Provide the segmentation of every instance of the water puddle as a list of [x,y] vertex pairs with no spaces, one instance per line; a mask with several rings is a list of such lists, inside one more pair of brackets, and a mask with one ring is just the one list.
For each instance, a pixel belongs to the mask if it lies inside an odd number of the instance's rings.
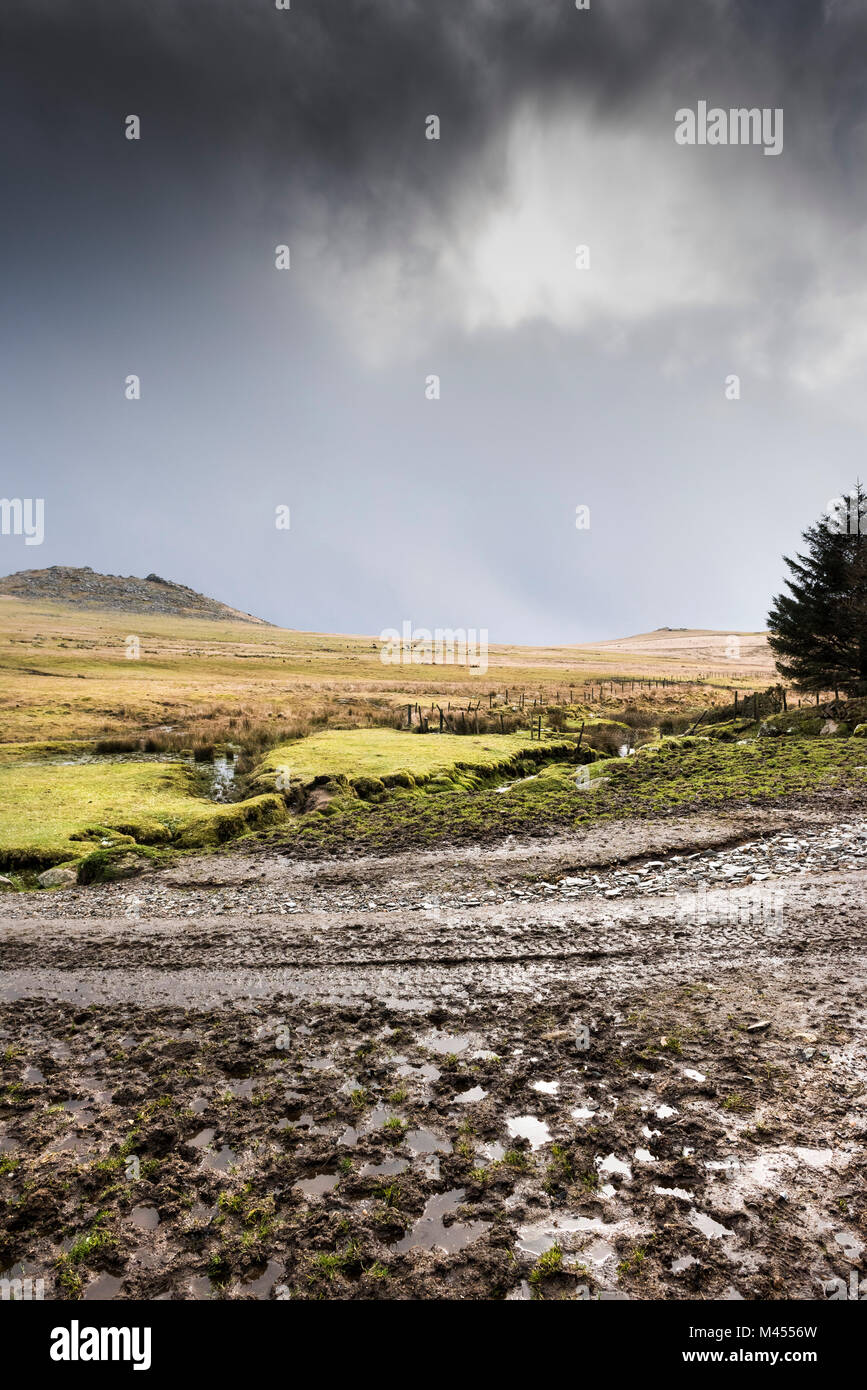
[[101,1300],[112,1300],[118,1295],[124,1280],[108,1274],[103,1274],[86,1286],[81,1297],[86,1301]]
[[619,1159],[613,1154],[609,1154],[606,1158],[595,1160],[597,1169],[600,1174],[609,1174],[622,1177],[627,1181],[631,1180],[632,1174],[631,1167],[624,1161]]
[[340,1179],[340,1174],[321,1173],[311,1178],[296,1181],[294,1187],[308,1197],[325,1195],[336,1187]]
[[192,1276],[188,1282],[187,1287],[193,1300],[203,1300],[213,1298],[214,1290],[214,1286],[211,1280],[205,1276]]
[[[599,1258],[596,1262],[601,1263],[615,1252],[607,1238],[620,1234],[624,1227],[624,1223],[607,1223],[598,1217],[559,1215],[547,1216],[540,1221],[519,1226],[517,1248],[522,1252],[538,1258],[556,1245],[565,1246],[571,1236],[597,1236],[594,1245]],[[592,1258],[592,1247],[585,1252]]]
[[262,1274],[254,1278],[245,1281],[239,1286],[239,1291],[245,1295],[253,1294],[257,1299],[267,1299],[276,1284],[284,1277],[284,1267],[282,1263],[272,1259],[268,1263]]
[[812,1149],[796,1147],[794,1152],[803,1164],[814,1169],[822,1169],[832,1165],[834,1158],[834,1152],[830,1149]]
[[403,1065],[397,1068],[397,1075],[402,1078],[409,1078],[415,1076],[420,1076],[423,1080],[434,1082],[440,1079],[441,1073],[439,1069],[432,1064],[425,1063],[419,1066]]
[[228,1172],[229,1168],[237,1162],[237,1155],[229,1146],[223,1146],[217,1151],[206,1151],[203,1156],[202,1165],[206,1169],[222,1173]]
[[92,1146],[88,1139],[82,1136],[71,1134],[53,1141],[44,1152],[45,1157],[52,1157],[59,1156],[65,1153],[82,1154],[87,1154],[91,1152]]
[[140,1204],[132,1209],[130,1215],[133,1224],[138,1228],[144,1230],[154,1230],[159,1224],[159,1215],[156,1208]]
[[304,1064],[305,1069],[316,1071],[334,1070],[336,1065],[333,1059],[327,1056],[318,1056],[309,1059],[305,1059]]
[[693,1209],[688,1215],[688,1220],[709,1239],[719,1239],[725,1236],[732,1237],[735,1233],[710,1217]]
[[359,1127],[359,1133],[365,1135],[382,1128],[390,1119],[399,1118],[394,1111],[386,1107],[377,1106]]
[[234,754],[229,753],[222,755],[214,755],[211,765],[211,782],[210,799],[215,802],[224,803],[230,800],[234,784],[236,769]]
[[482,1146],[482,1154],[487,1161],[492,1163],[501,1161],[504,1157],[506,1152],[505,1146],[496,1140],[495,1142],[487,1143]]
[[94,1116],[90,1108],[91,1104],[91,1100],[85,1100],[78,1099],[64,1101],[62,1107],[65,1112],[76,1117],[78,1123],[82,1125],[92,1122]]
[[468,1104],[477,1103],[487,1097],[488,1093],[481,1086],[477,1086],[458,1094],[454,1097],[455,1103]]
[[597,1240],[587,1247],[581,1252],[581,1258],[588,1258],[595,1264],[599,1265],[614,1257],[615,1253],[614,1247],[604,1240]]
[[470,1034],[456,1034],[435,1030],[423,1036],[420,1040],[421,1045],[438,1054],[445,1056],[458,1054],[466,1050],[473,1040]]
[[132,1252],[130,1259],[130,1264],[142,1270],[151,1271],[161,1268],[164,1262],[162,1256],[156,1252],[143,1247]]
[[363,1165],[360,1171],[360,1176],[364,1177],[373,1176],[394,1176],[406,1170],[409,1165],[405,1159],[390,1159],[378,1164],[372,1162]]
[[248,1077],[242,1080],[233,1080],[227,1086],[219,1088],[223,1094],[228,1094],[237,1099],[248,1099],[261,1090],[267,1085],[267,1078]]
[[536,1150],[551,1142],[551,1135],[548,1125],[537,1117],[526,1115],[507,1118],[507,1128],[509,1135],[513,1138],[525,1138],[529,1140],[532,1151]]
[[405,1142],[411,1153],[415,1155],[424,1155],[440,1153],[451,1154],[453,1150],[450,1141],[439,1137],[429,1131],[421,1130],[412,1130],[407,1133]]
[[834,1233],[834,1240],[843,1250],[849,1260],[853,1263],[857,1263],[862,1256],[864,1247],[862,1242],[850,1232],[843,1231]]
[[443,1218],[457,1209],[465,1196],[465,1189],[459,1188],[429,1198],[421,1216],[414,1224],[412,1229],[392,1248],[397,1254],[412,1249],[440,1249],[449,1254],[464,1249],[490,1228],[492,1223],[483,1221],[466,1223],[454,1222],[447,1226]]

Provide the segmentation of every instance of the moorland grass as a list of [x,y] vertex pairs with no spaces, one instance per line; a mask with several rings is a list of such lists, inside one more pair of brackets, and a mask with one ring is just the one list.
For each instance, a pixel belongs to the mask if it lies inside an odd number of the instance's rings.
[[0,867],[11,869],[44,867],[83,858],[105,837],[117,833],[122,843],[146,845],[214,846],[287,813],[281,797],[259,796],[237,805],[223,806],[194,796],[195,785],[186,766],[169,763],[110,762],[67,765],[49,763],[0,767]]
[[538,747],[526,731],[511,735],[420,734],[388,728],[372,729],[329,729],[288,745],[279,745],[267,754],[258,770],[261,775],[276,774],[280,769],[303,782],[325,776],[345,775],[351,779],[365,777],[382,779],[405,771],[416,781],[448,772],[458,763],[481,767],[492,767],[519,753]]
[[314,813],[291,819],[263,836],[295,853],[312,855],[348,852],[385,853],[412,846],[431,848],[444,844],[492,841],[512,834],[530,837],[580,830],[599,822],[630,817],[646,818],[773,805],[788,797],[848,789],[854,794],[853,805],[863,805],[867,792],[867,748],[862,740],[851,738],[807,738],[789,737],[731,745],[703,739],[666,741],[629,758],[607,760],[593,765],[589,790],[577,790],[574,767],[556,766],[503,792],[484,789],[472,795],[391,796],[378,805],[342,800],[333,815]]

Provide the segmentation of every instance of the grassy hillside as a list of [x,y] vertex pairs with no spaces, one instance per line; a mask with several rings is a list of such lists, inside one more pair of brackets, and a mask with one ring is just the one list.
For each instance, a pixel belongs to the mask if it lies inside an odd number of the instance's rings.
[[[311,720],[367,723],[370,708],[390,711],[400,703],[427,700],[487,703],[491,691],[515,704],[523,691],[530,707],[534,698],[584,701],[604,710],[629,699],[665,710],[696,703],[696,686],[704,691],[763,688],[772,675],[717,660],[710,675],[705,648],[693,660],[687,653],[640,656],[608,649],[491,647],[486,674],[457,665],[382,665],[374,637],[327,635],[190,618],[84,611],[59,605],[0,598],[0,742],[74,738],[88,739],[198,720],[281,719],[308,728]],[[139,638],[140,659],[127,659],[126,637]]]
[[[770,684],[734,664],[720,675],[706,668],[718,654],[721,634],[653,634],[593,648],[491,648],[485,674],[456,665],[382,665],[374,638],[304,633],[223,620],[92,611],[12,598],[0,599],[0,868],[32,871],[47,864],[213,847],[251,833],[310,850],[482,837],[513,832],[538,833],[611,815],[647,814],[753,796],[756,800],[849,781],[861,787],[861,740],[814,740],[807,754],[799,734],[763,747],[741,703],[732,722],[731,690],[750,691]],[[724,722],[715,731],[707,719],[694,757],[682,741],[660,742],[660,735],[682,732],[713,705]],[[594,763],[589,788],[576,786],[576,763],[616,753],[622,743],[646,745],[636,758]],[[234,775],[227,805],[215,800],[210,760],[224,755]],[[792,712],[800,732],[818,733],[817,710]],[[753,635],[743,649],[760,661],[762,640]],[[455,731],[440,734],[439,705]],[[129,636],[137,638],[138,659],[127,657]],[[416,730],[403,728],[409,704]],[[529,733],[541,714],[542,739]],[[431,733],[417,731],[427,717]]]

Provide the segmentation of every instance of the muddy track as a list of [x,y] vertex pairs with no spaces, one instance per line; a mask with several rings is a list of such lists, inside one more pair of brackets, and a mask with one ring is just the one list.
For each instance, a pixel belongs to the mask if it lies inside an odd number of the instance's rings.
[[0,1270],[45,1280],[46,1297],[411,1298],[447,1297],[822,1298],[861,1279],[867,1231],[867,926],[864,903],[867,824],[813,808],[797,813],[620,826],[562,843],[403,860],[304,865],[269,856],[224,856],[98,889],[7,897],[0,902]]

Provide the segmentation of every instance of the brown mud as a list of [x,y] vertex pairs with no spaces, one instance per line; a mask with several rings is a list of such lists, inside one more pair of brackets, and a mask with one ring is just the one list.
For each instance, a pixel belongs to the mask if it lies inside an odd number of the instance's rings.
[[442,1298],[823,1299],[861,1285],[867,1236],[867,936],[863,908],[867,826],[826,811],[774,821],[745,818],[620,827],[562,845],[540,861],[538,845],[429,860],[303,865],[249,856],[195,861],[126,884],[2,899],[0,923],[0,1275],[44,1280],[45,1298]]

